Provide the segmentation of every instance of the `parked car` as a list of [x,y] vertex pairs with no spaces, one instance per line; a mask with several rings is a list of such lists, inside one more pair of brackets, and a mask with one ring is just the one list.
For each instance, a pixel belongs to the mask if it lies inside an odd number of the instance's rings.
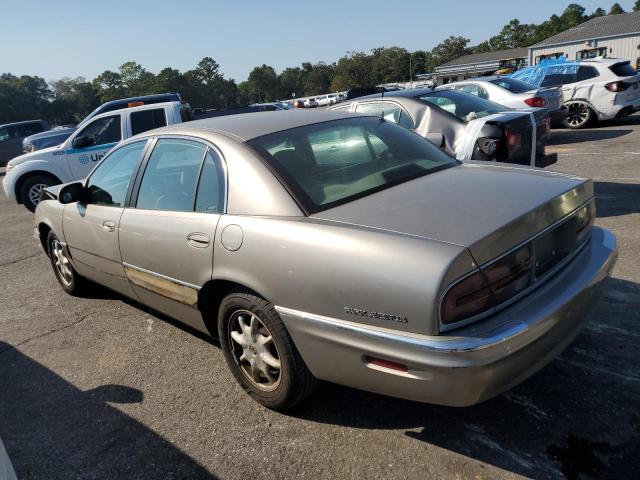
[[[79,128],[86,124],[89,120],[102,113],[137,106],[177,101],[182,102],[180,94],[176,93],[165,93],[127,98],[105,102],[88,115],[75,127],[60,129],[53,129],[49,131],[29,136],[22,141],[22,149],[23,153],[29,153],[46,148],[60,145],[65,141]],[[191,109],[185,101],[185,109]]]
[[303,99],[303,101],[305,108],[314,108],[318,107],[318,103],[316,99],[314,98],[305,98],[307,99]]
[[532,107],[544,108],[548,111],[552,124],[560,124],[567,118],[567,109],[564,105],[563,93],[559,87],[551,87],[545,88],[537,87],[513,78],[501,76],[494,76],[466,80],[451,83],[441,88],[456,89],[486,99],[513,109],[526,109]]
[[326,94],[327,95],[322,95],[318,97],[316,97],[316,100],[318,104],[318,106],[328,106],[337,103],[335,95],[333,96]]
[[8,161],[22,153],[22,143],[23,139],[35,133],[47,131],[51,128],[45,120],[30,120],[0,125],[0,166],[4,166]]
[[120,141],[144,131],[171,124],[179,123],[185,120],[182,102],[168,102],[116,110],[97,115],[80,127],[61,145],[40,150],[14,158],[7,165],[6,173],[2,181],[5,194],[33,212],[39,200],[42,189],[49,186],[81,179],[85,177],[99,160]]
[[381,88],[375,87],[354,87],[347,91],[345,96],[345,100],[351,100],[356,98],[370,95],[380,93]]
[[261,111],[271,111],[288,110],[294,107],[285,102],[267,102],[265,103],[256,103],[249,106],[252,107],[259,107]]
[[585,127],[597,120],[606,120],[623,117],[640,110],[640,75],[631,65],[629,61],[618,59],[594,58],[575,62],[555,61],[524,69],[514,73],[511,77],[542,87],[561,87],[569,114],[564,123],[568,128],[578,129]]
[[96,167],[85,181],[47,188],[35,214],[36,231],[62,290],[78,295],[88,279],[97,282],[218,338],[229,368],[242,387],[262,405],[282,411],[308,396],[319,379],[398,397],[447,405],[466,406],[488,399],[520,383],[558,355],[581,331],[598,296],[598,284],[609,274],[616,257],[616,240],[609,231],[595,226],[593,182],[574,176],[520,167],[459,162],[409,130],[372,116],[327,111],[309,112],[298,110],[287,113],[270,112],[209,119],[143,133],[117,146]]
[[[416,132],[457,158],[505,162],[544,167],[557,161],[557,155],[545,155],[545,149],[550,133],[550,123],[546,110],[538,108],[526,112],[513,110],[485,99],[456,90],[435,90],[427,88],[405,90],[364,97],[332,108],[378,115]],[[531,115],[535,124],[535,133],[532,124]]]
[[305,105],[303,100],[299,99],[295,99],[292,103],[293,108],[305,108]]

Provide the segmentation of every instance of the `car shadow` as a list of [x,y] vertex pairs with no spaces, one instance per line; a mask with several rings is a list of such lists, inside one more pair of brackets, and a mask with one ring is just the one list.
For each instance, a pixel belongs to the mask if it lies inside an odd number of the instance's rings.
[[4,443],[19,479],[38,478],[164,478],[215,479],[216,477],[165,439],[141,423],[110,405],[114,403],[140,403],[144,401],[143,391],[123,385],[103,385],[87,391],[80,390],[53,372],[5,342],[0,341],[0,376],[2,383],[0,390],[0,429]]
[[640,184],[609,182],[595,181],[594,186],[596,201],[596,210],[598,218],[620,216],[640,212]]
[[[297,417],[316,422],[341,425],[359,429],[404,429],[407,437],[518,474],[534,478],[559,478],[563,473],[566,478],[637,478],[637,460],[640,455],[640,351],[637,347],[640,336],[636,331],[640,316],[640,284],[618,279],[610,279],[605,282],[603,297],[596,307],[591,321],[570,348],[545,368],[510,392],[475,406],[464,408],[451,408],[395,399],[338,386],[323,384],[318,392],[294,413]],[[625,314],[633,304],[637,312],[633,315]]]
[[616,139],[632,133],[633,129],[606,130],[602,129],[588,129],[586,130],[554,130],[549,141],[548,145],[553,145],[555,146],[586,142],[590,142]]

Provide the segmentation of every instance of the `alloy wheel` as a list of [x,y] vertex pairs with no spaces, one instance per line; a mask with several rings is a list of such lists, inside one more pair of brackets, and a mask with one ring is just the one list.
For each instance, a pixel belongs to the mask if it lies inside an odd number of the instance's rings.
[[588,120],[590,115],[589,108],[586,104],[578,103],[569,105],[567,121],[571,126],[575,127],[579,127],[585,124]]
[[73,278],[73,271],[72,273],[70,262],[65,253],[61,243],[57,240],[53,240],[51,246],[53,263],[57,273],[62,282],[66,285],[71,285]]
[[28,192],[28,196],[30,201],[33,205],[37,205],[39,203],[42,190],[48,186],[49,185],[47,185],[43,183],[37,183],[37,184],[32,185]]
[[280,383],[281,377],[281,363],[279,353],[273,340],[272,334],[258,316],[247,310],[237,310],[229,317],[229,343],[235,360],[243,374],[256,388],[265,391],[274,391]]

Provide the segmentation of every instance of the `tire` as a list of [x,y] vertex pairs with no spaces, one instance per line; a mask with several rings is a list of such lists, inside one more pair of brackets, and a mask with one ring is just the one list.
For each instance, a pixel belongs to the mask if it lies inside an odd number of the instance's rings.
[[18,199],[29,211],[34,212],[38,202],[39,202],[39,193],[42,188],[58,184],[60,182],[51,175],[41,174],[36,174],[25,179],[20,186],[18,193]]
[[[278,411],[289,410],[311,394],[316,387],[317,381],[306,366],[273,305],[261,297],[243,290],[233,290],[221,302],[218,315],[218,333],[224,356],[228,366],[237,381],[252,398],[267,408]],[[275,368],[278,363],[280,368]]]
[[70,263],[67,255],[57,237],[51,230],[47,237],[47,250],[54,273],[58,282],[65,292],[71,295],[78,296],[84,291],[87,285],[88,281],[83,277],[78,274]]
[[579,129],[584,128],[592,123],[595,119],[596,115],[592,108],[585,103],[578,102],[576,103],[567,104],[568,114],[563,123],[564,126],[571,129]]

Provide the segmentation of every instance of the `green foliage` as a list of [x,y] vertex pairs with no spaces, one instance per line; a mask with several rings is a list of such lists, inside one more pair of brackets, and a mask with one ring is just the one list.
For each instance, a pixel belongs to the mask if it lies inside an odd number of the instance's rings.
[[[470,40],[462,36],[450,36],[430,50],[419,50],[412,52],[400,47],[380,47],[372,49],[370,53],[350,51],[333,64],[303,62],[300,66],[287,67],[279,74],[270,66],[264,64],[253,69],[247,80],[238,84],[232,79],[225,78],[218,63],[212,57],[205,57],[191,70],[183,72],[168,66],[155,75],[134,61],[123,63],[116,71],[106,70],[90,82],[81,77],[73,79],[65,78],[49,83],[37,76],[15,76],[8,73],[0,75],[0,122],[42,118],[58,124],[76,123],[101,103],[114,99],[165,92],[177,92],[194,107],[209,109],[222,109],[254,103],[316,95],[332,91],[342,91],[354,87],[371,87],[379,84],[414,80],[416,74],[432,72],[435,67],[466,54],[514,48],[527,47],[595,17],[607,15],[604,9],[598,8],[589,16],[580,4],[570,3],[559,16],[555,14],[539,25],[521,23],[518,19],[512,19],[495,35],[475,46],[469,46]],[[620,4],[615,3],[608,14],[625,13]],[[636,0],[632,11],[640,11],[640,0]]]
[[614,3],[611,8],[609,14],[610,15],[615,15],[625,13],[624,9],[618,4],[620,3]]

